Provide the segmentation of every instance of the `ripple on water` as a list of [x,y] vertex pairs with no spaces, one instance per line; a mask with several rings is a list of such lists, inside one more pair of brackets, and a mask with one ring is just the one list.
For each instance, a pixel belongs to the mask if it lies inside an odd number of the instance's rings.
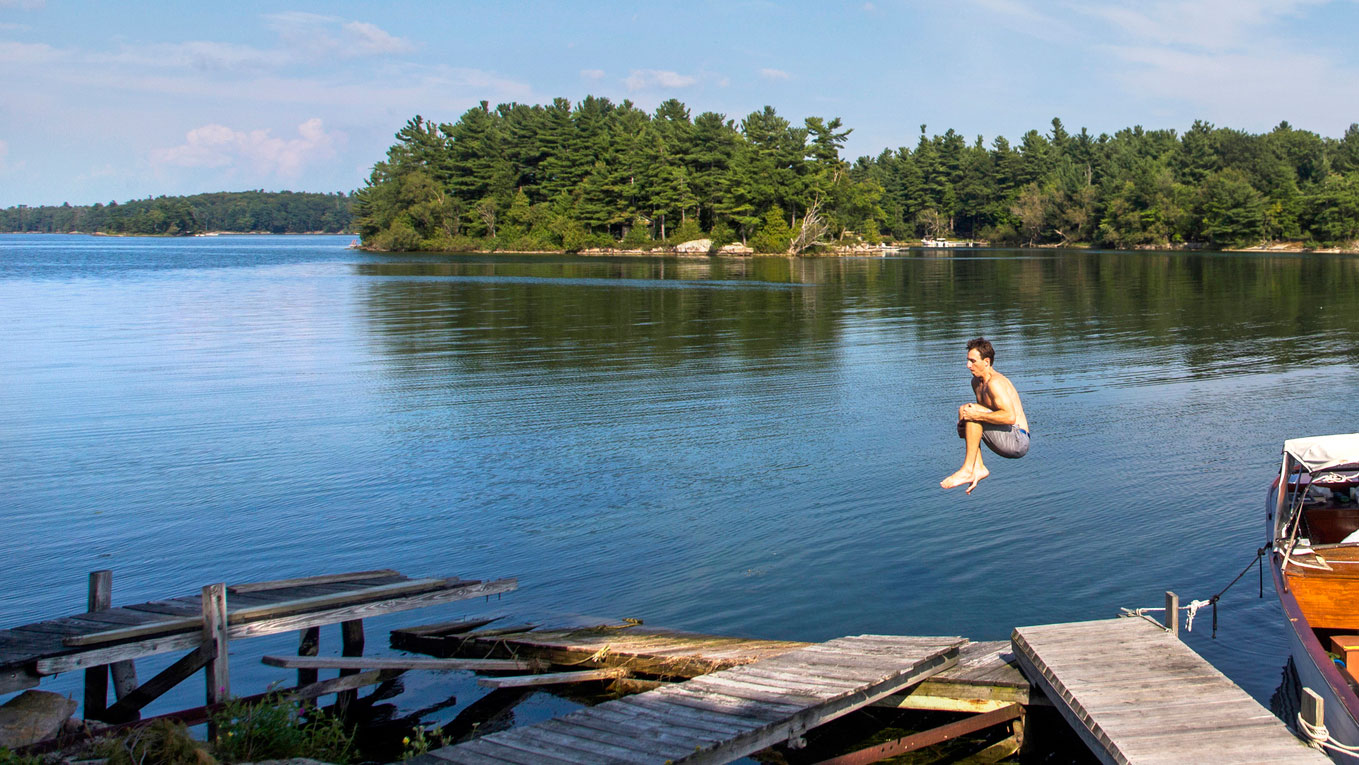
[[[989,254],[829,261],[366,255],[342,249],[350,240],[263,238],[187,242],[0,237],[0,493],[15,546],[0,579],[0,626],[48,617],[83,602],[86,572],[111,566],[120,602],[191,592],[204,583],[395,566],[408,573],[520,577],[521,590],[498,604],[449,607],[454,616],[479,608],[554,609],[734,634],[809,640],[870,631],[1004,638],[1019,624],[1112,616],[1120,606],[1156,606],[1167,588],[1187,599],[1214,594],[1246,564],[1258,543],[1260,502],[1284,437],[1351,430],[1333,395],[1352,378],[1358,319],[1353,260],[1112,253]],[[1020,386],[1035,442],[1023,461],[987,460],[994,474],[970,497],[936,486],[962,460],[953,417],[968,393],[962,343],[981,333],[996,341],[999,367]],[[1276,607],[1243,582],[1223,601],[1218,641],[1196,628],[1191,644],[1263,700],[1277,683],[1285,649]]]

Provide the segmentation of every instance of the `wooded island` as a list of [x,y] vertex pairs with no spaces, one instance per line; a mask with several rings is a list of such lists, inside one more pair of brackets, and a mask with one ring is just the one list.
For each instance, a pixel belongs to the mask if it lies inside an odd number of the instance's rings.
[[349,195],[296,192],[243,191],[210,193],[176,197],[161,197],[86,206],[61,205],[32,207],[21,205],[0,210],[0,233],[94,233],[140,235],[188,235],[212,231],[246,233],[339,233],[349,230],[351,219],[351,201]]
[[915,147],[903,146],[848,162],[840,154],[850,130],[837,118],[807,117],[797,126],[768,106],[737,121],[709,111],[691,119],[687,106],[671,98],[649,114],[629,103],[591,96],[574,105],[561,97],[546,105],[481,103],[454,123],[436,124],[416,115],[396,135],[397,140],[355,196],[355,225],[367,247],[389,251],[578,250],[603,247],[646,248],[707,237],[716,245],[745,242],[758,252],[794,254],[859,242],[961,236],[1003,245],[1092,245],[1115,248],[1197,246],[1235,249],[1276,241],[1351,248],[1359,238],[1359,125],[1352,125],[1339,140],[1280,124],[1268,134],[1254,134],[1197,121],[1185,133],[1129,127],[1114,134],[1069,133],[1057,118],[1046,133],[1030,129],[1015,146],[1003,137],[970,141],[952,129],[931,137],[923,124]]

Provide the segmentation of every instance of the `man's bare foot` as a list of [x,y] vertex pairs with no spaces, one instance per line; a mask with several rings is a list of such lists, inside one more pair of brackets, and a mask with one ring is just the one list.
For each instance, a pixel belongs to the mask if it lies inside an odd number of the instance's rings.
[[973,480],[973,472],[965,468],[961,468],[957,472],[947,477],[940,482],[940,486],[945,489],[950,489],[961,485]]
[[971,482],[965,493],[969,495],[981,480],[989,476],[989,469],[983,467],[973,474],[970,479]]

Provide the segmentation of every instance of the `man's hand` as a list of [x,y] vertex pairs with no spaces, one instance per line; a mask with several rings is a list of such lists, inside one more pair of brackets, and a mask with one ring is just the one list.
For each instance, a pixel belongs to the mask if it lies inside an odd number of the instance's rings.
[[964,404],[959,407],[959,419],[964,422],[969,421],[973,421],[976,415],[987,413],[992,411],[978,404],[969,402]]

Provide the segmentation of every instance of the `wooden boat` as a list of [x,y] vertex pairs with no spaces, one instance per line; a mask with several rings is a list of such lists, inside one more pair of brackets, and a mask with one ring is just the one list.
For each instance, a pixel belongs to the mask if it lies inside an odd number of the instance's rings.
[[1325,750],[1336,762],[1359,763],[1359,533],[1359,433],[1286,440],[1279,474],[1272,483],[1267,500],[1268,560],[1285,618],[1292,656],[1301,686],[1316,693],[1324,702],[1324,731],[1312,729],[1296,720],[1286,721],[1323,743]]

